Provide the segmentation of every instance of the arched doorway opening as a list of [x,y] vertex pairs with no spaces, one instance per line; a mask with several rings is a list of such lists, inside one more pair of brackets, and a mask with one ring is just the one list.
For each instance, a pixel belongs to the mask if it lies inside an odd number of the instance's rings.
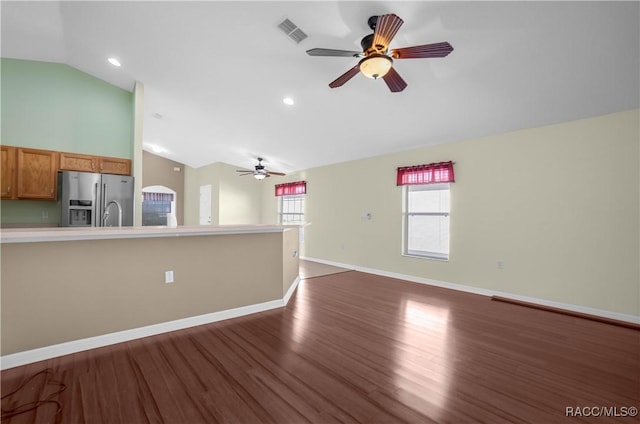
[[142,212],[142,226],[167,226],[174,227],[177,225],[176,212],[177,193],[168,187],[157,185],[142,188],[143,195]]

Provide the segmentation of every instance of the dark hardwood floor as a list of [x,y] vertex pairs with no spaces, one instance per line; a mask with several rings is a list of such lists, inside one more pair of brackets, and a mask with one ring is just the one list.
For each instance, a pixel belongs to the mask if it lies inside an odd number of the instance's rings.
[[[2,371],[2,392],[5,397],[29,377],[46,368],[51,372],[38,374],[13,395],[2,399],[3,412],[17,405],[51,397],[51,401],[30,412],[2,420],[6,423],[99,423],[332,423],[341,422],[380,423],[474,423],[639,422],[632,408],[640,406],[640,331],[500,302],[492,302],[489,298],[351,271],[302,281],[286,308],[97,349]],[[599,412],[610,417],[585,417]]]

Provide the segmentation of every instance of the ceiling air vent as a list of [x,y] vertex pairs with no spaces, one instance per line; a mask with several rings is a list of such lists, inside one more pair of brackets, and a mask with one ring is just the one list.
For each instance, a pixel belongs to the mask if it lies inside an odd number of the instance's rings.
[[299,43],[308,37],[305,33],[292,22],[288,19],[283,20],[278,26],[288,37],[296,43]]

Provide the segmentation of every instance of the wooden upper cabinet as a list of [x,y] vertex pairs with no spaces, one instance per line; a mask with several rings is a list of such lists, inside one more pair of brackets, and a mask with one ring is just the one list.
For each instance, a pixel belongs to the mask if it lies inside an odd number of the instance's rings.
[[60,170],[65,170],[102,173],[125,175],[131,175],[131,160],[122,158],[105,157],[81,154],[74,153],[60,152]]
[[16,198],[16,152],[16,148],[9,146],[0,146],[0,155],[1,159],[0,166],[0,198],[5,199],[9,199]]
[[103,173],[123,175],[131,175],[131,160],[129,159],[118,158],[104,157],[99,157],[100,164],[99,167],[99,172]]
[[36,149],[17,148],[17,197],[20,199],[32,199],[55,200],[57,195],[57,185],[58,153],[53,151],[40,150]]
[[0,172],[0,199],[24,199],[57,200],[57,171],[62,170],[126,175],[131,175],[131,159],[105,157],[74,153],[53,151],[2,145],[0,149]]
[[95,156],[74,153],[60,152],[60,170],[64,170],[88,172],[98,172],[99,168],[98,167],[99,158]]

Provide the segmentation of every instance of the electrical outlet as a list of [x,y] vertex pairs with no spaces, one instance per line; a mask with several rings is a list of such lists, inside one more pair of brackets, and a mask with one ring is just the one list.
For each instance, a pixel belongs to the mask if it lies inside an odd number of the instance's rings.
[[165,283],[173,283],[174,281],[174,271],[172,270],[168,270],[170,271],[165,271]]
[[498,260],[496,263],[496,264],[497,269],[501,269],[500,270],[504,269],[504,260]]
[[41,214],[43,220],[44,219],[48,219],[49,216],[48,211],[44,210],[43,210]]

